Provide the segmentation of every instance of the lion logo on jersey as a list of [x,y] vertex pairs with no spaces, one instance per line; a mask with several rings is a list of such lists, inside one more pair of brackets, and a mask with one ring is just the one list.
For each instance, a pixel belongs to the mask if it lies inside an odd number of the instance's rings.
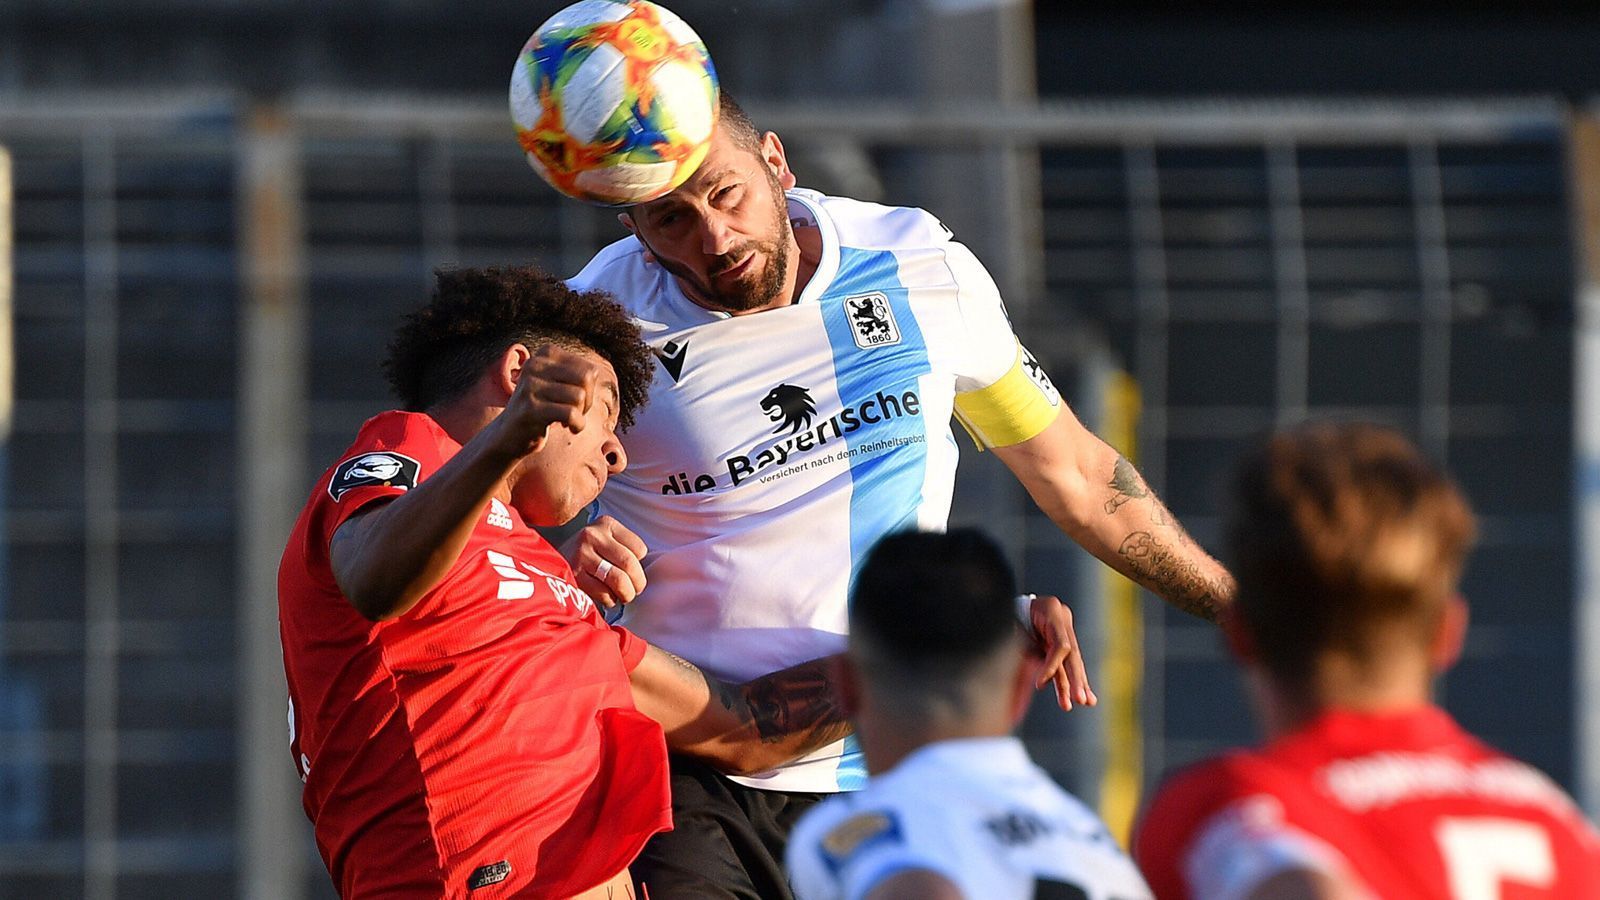
[[780,433],[787,427],[790,435],[809,427],[816,412],[815,404],[806,388],[785,384],[781,384],[774,388],[759,403],[770,420],[778,423],[771,433]]
[[899,343],[901,336],[889,299],[883,292],[873,292],[867,294],[849,297],[844,301],[848,314],[847,319],[856,345],[863,350]]
[[881,335],[886,336],[889,332],[889,320],[871,296],[850,300],[849,304],[856,327],[866,339]]

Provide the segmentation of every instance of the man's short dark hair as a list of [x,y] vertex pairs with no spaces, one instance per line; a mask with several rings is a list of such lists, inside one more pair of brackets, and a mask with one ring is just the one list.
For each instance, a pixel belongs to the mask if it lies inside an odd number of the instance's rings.
[[759,155],[761,151],[761,142],[763,134],[756,126],[743,108],[725,88],[719,92],[718,124],[728,135],[736,147]]
[[574,349],[589,349],[607,360],[616,372],[619,390],[619,428],[630,426],[635,412],[645,403],[654,365],[635,321],[608,294],[599,291],[575,292],[558,278],[534,267],[440,269],[436,274],[436,289],[430,304],[406,316],[390,342],[383,368],[394,392],[406,411],[423,411],[462,396],[482,375],[485,368],[511,345],[523,342],[532,349],[547,343]]
[[858,573],[850,608],[850,630],[868,641],[876,654],[899,666],[955,673],[995,652],[1005,640],[1016,638],[1019,629],[1014,604],[1016,589],[1014,574],[999,546],[980,531],[959,527],[943,533],[908,531],[885,536],[872,548]]
[[1384,636],[1399,634],[1423,644],[1430,640],[1448,597],[1455,591],[1476,528],[1470,508],[1456,485],[1398,431],[1371,423],[1311,423],[1273,434],[1245,456],[1236,475],[1225,523],[1227,557],[1238,584],[1236,611],[1264,668],[1287,685],[1303,685],[1321,655],[1336,652],[1360,664],[1373,662],[1389,648]]

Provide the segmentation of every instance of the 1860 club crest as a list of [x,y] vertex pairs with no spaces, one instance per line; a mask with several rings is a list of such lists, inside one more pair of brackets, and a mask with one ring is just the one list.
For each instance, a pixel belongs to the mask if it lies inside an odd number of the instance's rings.
[[887,296],[880,291],[846,298],[845,305],[848,319],[856,345],[864,350],[898,343],[902,338]]

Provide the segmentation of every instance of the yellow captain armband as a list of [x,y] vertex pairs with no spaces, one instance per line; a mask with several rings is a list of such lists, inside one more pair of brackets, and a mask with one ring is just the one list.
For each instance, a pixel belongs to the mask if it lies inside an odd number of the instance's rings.
[[1031,353],[1019,344],[1017,358],[1009,371],[994,383],[984,388],[956,394],[955,415],[980,448],[1012,446],[1036,436],[1054,421],[1061,409],[1061,395]]

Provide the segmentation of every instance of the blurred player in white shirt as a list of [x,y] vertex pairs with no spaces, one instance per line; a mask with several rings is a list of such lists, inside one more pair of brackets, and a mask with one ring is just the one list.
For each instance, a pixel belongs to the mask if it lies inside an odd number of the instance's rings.
[[954,898],[1081,898],[1085,900],[1136,900],[1152,896],[1132,863],[1093,812],[1067,794],[1033,763],[1012,731],[1027,708],[1038,657],[1030,654],[1014,613],[1014,578],[999,548],[979,532],[965,528],[947,533],[905,532],[885,538],[868,554],[851,599],[849,648],[837,680],[841,696],[853,713],[870,776],[864,789],[827,800],[800,820],[789,843],[787,860],[793,889],[801,900],[844,898],[947,900]]

